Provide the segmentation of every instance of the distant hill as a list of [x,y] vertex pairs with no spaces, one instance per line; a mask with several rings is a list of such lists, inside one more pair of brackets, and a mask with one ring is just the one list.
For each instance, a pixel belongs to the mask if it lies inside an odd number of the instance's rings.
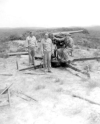
[[89,27],[84,27],[89,30],[100,31],[100,26],[93,26]]
[[100,38],[100,26],[94,26],[92,27],[88,27],[84,28],[87,29],[92,37]]

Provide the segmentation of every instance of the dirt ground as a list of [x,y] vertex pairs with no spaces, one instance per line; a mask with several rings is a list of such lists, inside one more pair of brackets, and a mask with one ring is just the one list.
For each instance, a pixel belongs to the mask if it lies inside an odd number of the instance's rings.
[[[0,123],[3,124],[100,124],[100,69],[100,62],[98,61],[93,61],[79,62],[75,63],[77,68],[80,68],[81,70],[85,70],[87,65],[90,67],[89,73],[90,77],[86,75],[80,73],[68,68],[52,68],[52,73],[44,73],[42,69],[35,69],[37,70],[32,69],[23,71],[18,71],[16,67],[16,57],[10,57],[6,59],[1,58],[0,61],[0,88],[3,89],[7,86],[9,86],[12,82],[13,84],[10,89],[11,92],[10,97],[11,98],[10,102],[11,102],[10,106],[8,105],[4,106],[0,106]],[[77,49],[74,53],[74,57],[92,57],[97,50],[89,49],[91,50],[83,49]],[[28,67],[28,56],[21,56],[18,60],[19,65],[19,69],[21,69],[25,67]],[[22,92],[27,95],[32,97],[34,99],[31,99],[27,97],[20,93],[21,92]],[[37,60],[37,64],[39,63]]]

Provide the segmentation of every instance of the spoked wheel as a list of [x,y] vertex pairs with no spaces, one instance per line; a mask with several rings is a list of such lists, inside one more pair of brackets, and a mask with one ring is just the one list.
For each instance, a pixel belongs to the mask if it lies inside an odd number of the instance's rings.
[[57,59],[52,59],[51,64],[52,67],[56,68],[61,66],[60,60],[59,62]]
[[69,67],[67,66],[70,64],[66,63],[66,61],[62,61],[62,60],[56,58],[52,58],[51,62],[51,66],[56,68],[59,67]]

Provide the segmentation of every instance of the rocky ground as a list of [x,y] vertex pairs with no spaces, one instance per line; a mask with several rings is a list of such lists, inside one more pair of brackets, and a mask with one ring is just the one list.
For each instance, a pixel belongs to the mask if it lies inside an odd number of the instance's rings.
[[[100,62],[96,61],[76,62],[74,66],[75,66],[80,69],[86,71],[86,67],[89,66],[89,71],[90,77],[84,74],[82,74],[71,69],[67,68],[52,68],[52,73],[44,73],[42,69],[38,69],[36,70],[32,69],[23,71],[18,71],[16,67],[16,57],[10,57],[6,59],[1,58],[0,61],[0,89],[4,89],[7,85],[8,87],[12,82],[13,84],[10,89],[10,101],[11,103],[9,107],[9,105],[1,106],[0,104],[0,123],[3,124],[58,124],[93,124],[100,124]],[[95,55],[98,55],[100,51],[95,49],[87,49],[79,48],[81,49],[76,49],[74,52],[74,57],[76,58],[87,57],[91,57]],[[20,56],[22,57],[18,58],[19,69],[21,69],[25,67],[28,67],[28,56]],[[32,98],[27,97],[21,93],[26,94]],[[39,63],[37,60],[37,64]]]

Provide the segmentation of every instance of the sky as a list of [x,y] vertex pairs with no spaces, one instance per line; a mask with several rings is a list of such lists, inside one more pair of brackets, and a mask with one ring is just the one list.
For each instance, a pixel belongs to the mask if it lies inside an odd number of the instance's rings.
[[0,0],[0,28],[7,27],[13,28],[20,27],[47,27],[45,28],[54,27],[67,27],[80,26],[82,27],[87,26],[91,26],[100,25],[100,4],[99,0]]

